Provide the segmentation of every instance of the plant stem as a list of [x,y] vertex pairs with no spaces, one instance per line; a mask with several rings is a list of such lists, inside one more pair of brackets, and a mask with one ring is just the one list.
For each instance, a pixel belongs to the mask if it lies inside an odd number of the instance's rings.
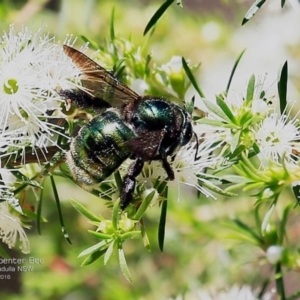
[[276,285],[277,293],[280,298],[280,300],[286,300],[284,285],[283,277],[282,275],[281,264],[279,261],[276,266]]

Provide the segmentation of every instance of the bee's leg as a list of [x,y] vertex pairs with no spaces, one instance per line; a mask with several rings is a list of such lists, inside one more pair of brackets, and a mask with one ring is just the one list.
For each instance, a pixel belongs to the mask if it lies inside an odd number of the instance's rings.
[[60,96],[63,97],[66,102],[67,108],[68,109],[73,102],[76,106],[80,108],[87,109],[91,109],[98,113],[102,112],[103,110],[111,107],[111,105],[109,104],[101,98],[97,97],[94,97],[81,90],[61,90],[59,93]]
[[142,170],[144,163],[142,159],[138,157],[135,160],[129,167],[128,172],[123,179],[122,187],[121,192],[120,198],[121,198],[120,206],[123,211],[127,206],[128,206],[132,199],[134,190],[135,188],[136,181],[136,177],[139,175]]
[[195,135],[196,145],[195,149],[196,149],[194,160],[196,161],[196,160],[200,159],[201,156],[199,155],[198,157],[199,143],[199,142],[197,134],[194,132],[193,133],[194,137]]
[[162,165],[168,176],[168,180],[174,180],[175,178],[174,172],[170,164],[167,159],[166,152],[165,154],[165,150],[164,148],[160,148],[160,155],[162,163]]

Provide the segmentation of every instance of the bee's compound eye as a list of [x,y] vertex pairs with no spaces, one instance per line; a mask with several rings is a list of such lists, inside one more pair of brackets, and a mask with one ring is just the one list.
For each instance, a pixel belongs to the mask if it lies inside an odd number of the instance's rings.
[[193,130],[191,122],[187,122],[184,127],[183,129],[182,142],[182,146],[186,145],[191,139],[193,134]]

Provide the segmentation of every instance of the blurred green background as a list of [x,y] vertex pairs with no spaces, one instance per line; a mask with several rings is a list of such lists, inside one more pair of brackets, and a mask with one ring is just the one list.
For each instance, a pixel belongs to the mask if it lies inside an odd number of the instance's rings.
[[[90,300],[99,299],[109,300],[122,299],[174,299],[179,295],[195,292],[189,299],[196,299],[197,290],[229,288],[234,285],[249,285],[260,291],[263,281],[270,276],[270,266],[262,264],[263,252],[256,247],[230,239],[231,229],[228,225],[232,217],[238,217],[248,224],[254,225],[254,198],[245,194],[236,198],[220,198],[216,201],[203,197],[198,200],[188,199],[169,201],[164,252],[160,252],[155,242],[151,244],[151,252],[146,251],[141,242],[134,240],[126,243],[125,249],[133,283],[128,283],[122,274],[116,257],[112,257],[107,266],[103,266],[102,258],[88,267],[80,267],[82,259],[76,258],[80,252],[96,240],[86,233],[90,225],[71,206],[69,199],[73,197],[95,212],[110,217],[104,201],[94,197],[67,181],[61,181],[58,186],[66,225],[73,245],[68,244],[62,236],[50,183],[46,186],[43,215],[49,222],[42,224],[42,235],[38,237],[34,224],[32,230],[28,231],[31,247],[31,254],[26,256],[15,251],[9,252],[13,257],[26,258],[25,266],[29,265],[29,258],[44,259],[43,263],[32,263],[33,271],[11,273],[12,280],[0,280],[0,294],[6,299],[86,299]],[[289,97],[297,99],[299,95],[299,43],[300,29],[296,22],[299,18],[299,7],[291,5],[282,10],[276,0],[261,11],[246,26],[240,27],[243,17],[253,1],[183,0],[183,9],[174,4],[164,15],[152,36],[143,37],[143,31],[150,18],[163,2],[157,1],[50,0],[20,1],[2,0],[0,4],[0,31],[8,31],[9,24],[14,23],[17,30],[25,24],[34,30],[47,25],[47,31],[56,36],[56,41],[62,43],[68,33],[78,37],[77,46],[83,45],[80,35],[84,35],[100,43],[108,38],[111,12],[115,7],[115,30],[117,35],[126,38],[130,36],[133,44],[142,45],[148,40],[148,49],[152,51],[154,62],[167,63],[173,55],[182,55],[193,64],[201,63],[198,80],[208,98],[224,90],[235,59],[243,49],[248,48],[233,81],[233,89],[244,91],[248,79],[253,73],[263,76],[267,73],[266,85],[271,92],[276,89],[276,79],[279,68],[287,59],[291,62],[289,90]],[[156,242],[159,208],[155,207],[147,212],[146,225],[150,239]],[[291,212],[288,229],[290,242],[296,244],[299,239],[300,226],[297,209]],[[299,285],[300,275],[290,272],[286,278],[287,294],[292,293]],[[278,211],[293,199],[288,191],[279,204]]]

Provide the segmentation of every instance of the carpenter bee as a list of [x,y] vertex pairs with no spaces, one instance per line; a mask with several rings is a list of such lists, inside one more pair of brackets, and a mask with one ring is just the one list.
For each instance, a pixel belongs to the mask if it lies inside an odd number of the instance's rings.
[[59,93],[63,98],[81,108],[91,108],[96,112],[96,116],[87,124],[83,126],[72,140],[67,156],[67,163],[75,180],[82,188],[90,190],[118,169],[123,162],[129,158],[133,160],[123,180],[120,195],[120,206],[123,211],[132,200],[136,182],[136,178],[142,170],[144,163],[156,160],[161,161],[163,167],[167,174],[167,180],[174,180],[174,172],[167,158],[175,155],[180,148],[188,143],[192,139],[193,133],[191,116],[185,109],[161,97],[149,96],[140,96],[106,70],[82,53],[74,48],[64,45],[63,49],[66,54],[81,71],[82,84],[88,91],[77,90],[64,90]]

